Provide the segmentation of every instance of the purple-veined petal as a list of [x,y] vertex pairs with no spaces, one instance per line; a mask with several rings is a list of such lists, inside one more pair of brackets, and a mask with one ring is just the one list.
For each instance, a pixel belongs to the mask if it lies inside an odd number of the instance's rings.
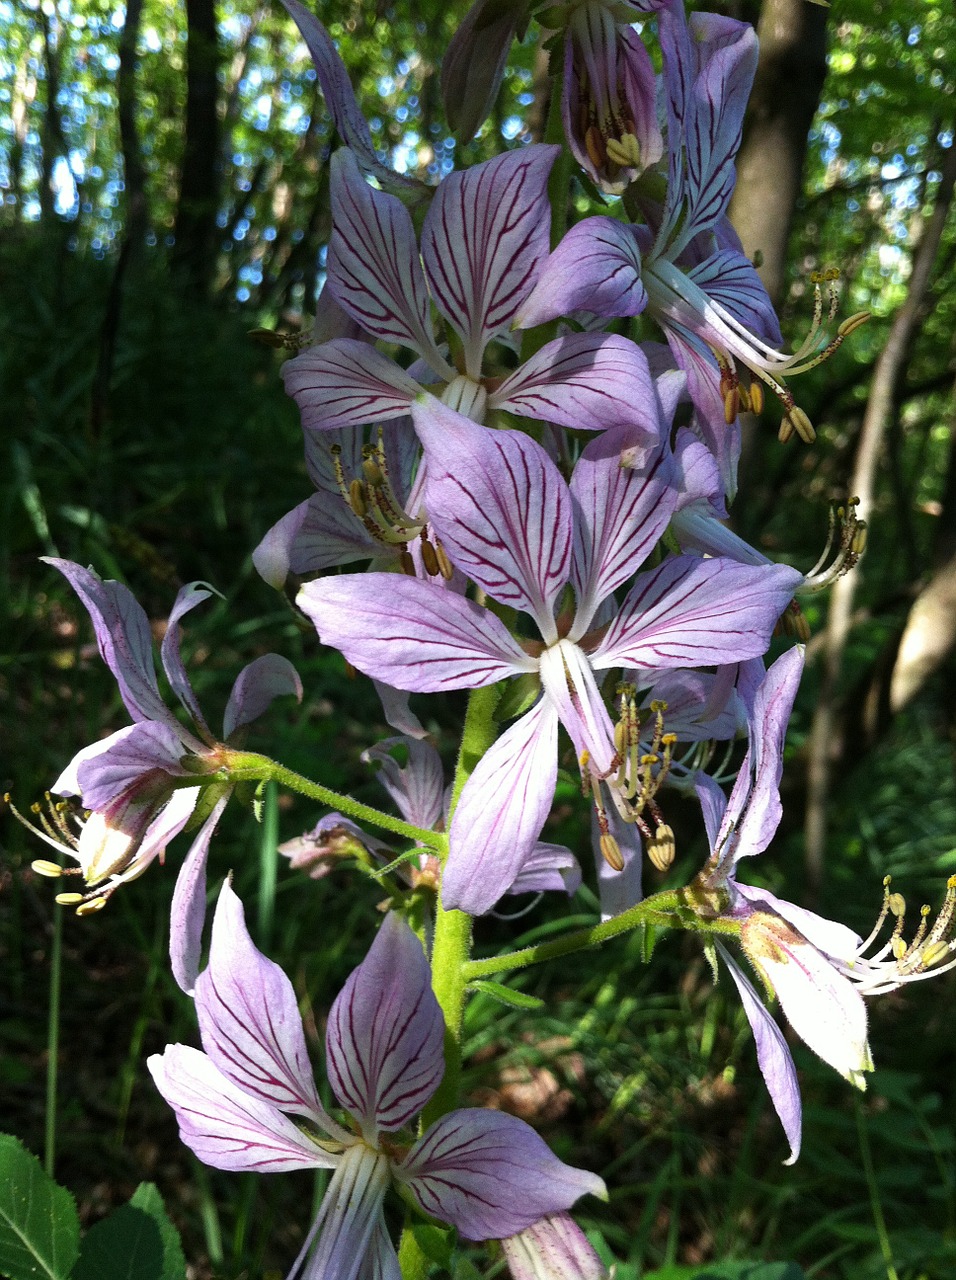
[[163,855],[169,842],[184,830],[192,816],[201,795],[201,787],[176,789],[151,822],[141,840],[134,862],[129,869],[117,878],[123,880],[136,878],[152,860]]
[[609,1272],[581,1230],[566,1213],[557,1213],[543,1218],[516,1235],[502,1239],[501,1246],[513,1280],[608,1280]]
[[412,417],[429,457],[425,501],[433,525],[451,559],[495,600],[532,614],[547,642],[557,638],[552,607],[568,579],[572,536],[572,513],[567,483],[540,445],[520,432],[488,431],[430,398],[413,406]]
[[772,563],[769,558],[745,541],[717,518],[709,504],[695,502],[681,509],[673,519],[671,530],[681,549],[690,553],[730,559],[742,564],[759,565]]
[[307,1168],[335,1168],[341,1158],[327,1154],[276,1108],[245,1093],[224,1076],[203,1052],[180,1044],[172,1044],[162,1054],[149,1057],[147,1064],[158,1089],[176,1113],[181,1139],[205,1165],[232,1171],[279,1172]]
[[775,913],[792,926],[818,950],[830,957],[850,964],[858,954],[863,941],[860,936],[847,926],[780,898],[765,889],[735,882],[736,891],[755,909]]
[[488,115],[497,96],[518,22],[523,17],[521,5],[503,4],[498,0],[476,0],[460,23],[447,46],[441,66],[440,81],[445,118],[458,141],[463,144],[470,141]]
[[576,311],[589,311],[602,318],[636,316],[647,306],[647,296],[642,282],[640,249],[632,228],[616,219],[597,215],[578,222],[569,230],[541,268],[533,290],[521,306],[515,319],[515,328],[528,328]]
[[802,1107],[800,1091],[792,1056],[779,1027],[732,956],[719,941],[716,948],[725,962],[737,988],[756,1043],[758,1062],[774,1107],[780,1120],[791,1149],[789,1158],[783,1163],[791,1166],[800,1155],[802,1123]]
[[436,304],[465,342],[466,372],[472,377],[479,377],[482,353],[489,340],[509,327],[518,308],[532,286],[538,266],[549,250],[550,208],[547,197],[548,176],[559,149],[549,145],[532,145],[449,175],[442,181],[427,213],[422,232],[422,258]]
[[206,866],[211,838],[232,793],[231,787],[219,798],[190,847],[177,878],[172,899],[170,919],[170,955],[172,972],[177,983],[186,994],[193,994],[198,973],[206,911]]
[[379,697],[386,722],[389,726],[406,736],[422,740],[428,735],[419,718],[410,710],[409,695],[407,691],[397,689],[381,681],[373,680],[374,687]]
[[721,829],[727,806],[727,798],[718,783],[707,774],[698,771],[694,780],[695,792],[700,803],[709,845],[717,853],[721,847]]
[[341,1140],[345,1132],[328,1119],[318,1099],[294,989],[283,971],[256,949],[245,926],[242,904],[227,880],[222,887],[215,912],[208,965],[195,981],[195,1001],[204,1050],[219,1071],[244,1093],[278,1109],[310,1117],[328,1133]]
[[337,1101],[358,1119],[367,1141],[374,1141],[377,1131],[398,1131],[423,1109],[440,1082],[445,1070],[443,1053],[444,1019],[432,990],[430,968],[419,940],[397,913],[388,914],[363,962],[352,972],[330,1010],[326,1036],[328,1077]]
[[291,695],[300,703],[303,691],[301,681],[294,667],[286,658],[275,654],[265,654],[250,663],[240,672],[233,686],[224,716],[224,736],[227,741],[237,729],[254,721],[265,712],[276,697]]
[[331,197],[333,229],[328,252],[328,285],[342,307],[368,332],[382,339],[414,349],[447,378],[455,375],[439,355],[432,334],[427,290],[410,213],[396,197],[370,187],[360,172],[355,156],[344,148],[331,157]]
[[[442,819],[445,783],[441,760],[435,747],[429,742],[407,737],[394,737],[381,741],[361,754],[365,763],[378,763],[378,780],[390,796],[407,822],[424,830],[434,829]],[[407,752],[407,763],[403,768],[391,752],[397,747]]]
[[787,725],[803,670],[804,647],[798,644],[786,652],[769,668],[755,699],[751,721],[750,744],[730,797],[722,829],[730,837],[722,865],[734,864],[742,857],[757,855],[765,850],[776,832],[782,816],[779,788],[783,765],[783,748]]
[[446,909],[456,908],[477,916],[485,912],[511,887],[536,844],[553,801],[557,774],[557,714],[549,701],[545,698],[518,720],[486,752],[467,781],[453,815],[449,836],[449,856],[443,871],[441,897]]
[[299,591],[296,602],[314,623],[322,642],[339,649],[350,663],[373,678],[413,692],[436,692],[451,688],[473,688],[495,683],[509,675],[536,670],[538,664],[523,651],[494,613],[428,582],[395,574],[374,573],[331,577],[307,584]]
[[[389,1262],[383,1246],[384,1225],[382,1215],[382,1204],[391,1179],[387,1158],[357,1142],[343,1154],[324,1197],[317,1218],[286,1280],[368,1280],[376,1275],[375,1266]],[[386,1277],[395,1276],[391,1268],[383,1272]]]
[[395,1177],[405,1183],[425,1212],[455,1226],[464,1239],[479,1240],[515,1235],[545,1215],[569,1209],[581,1195],[590,1193],[606,1198],[604,1182],[594,1174],[563,1164],[536,1132],[515,1116],[481,1109],[461,1109],[448,1114],[434,1123],[395,1170]]
[[737,473],[741,444],[741,433],[738,419],[731,426],[726,423],[720,371],[712,351],[705,340],[685,324],[668,318],[655,316],[662,325],[674,358],[686,377],[687,391],[696,411],[693,427],[717,462],[723,495],[728,503],[734,499],[737,487]]
[[687,428],[679,428],[673,452],[674,468],[674,482],[679,491],[678,512],[691,503],[706,503],[709,509],[722,518],[726,517],[723,487],[717,462],[711,450]]
[[683,556],[666,560],[656,569],[638,576],[621,609],[591,659],[593,667],[601,670],[617,666],[679,666],[720,665],[762,655],[767,649],[774,626],[803,577],[788,566],[752,567],[722,559],[704,560]]
[[320,572],[327,568],[377,556],[384,550],[384,545],[372,538],[341,495],[322,492],[314,495],[293,509],[270,529],[252,553],[253,564],[264,581],[277,590],[283,590],[290,573],[301,576]]
[[775,914],[754,910],[743,922],[740,939],[745,954],[779,999],[784,1013],[794,1030],[815,1053],[858,1088],[865,1089],[865,1072],[872,1070],[872,1061],[867,1040],[867,1014],[863,997],[851,981],[837,970],[801,933]]
[[117,681],[121,698],[134,721],[155,720],[180,729],[176,718],[163,702],[158,690],[149,622],[144,611],[127,587],[115,581],[104,581],[94,572],[68,560],[43,556],[44,562],[52,565],[65,576],[87,610],[93,623],[100,654]]
[[180,619],[198,605],[218,593],[206,583],[193,582],[180,589],[170,613],[161,647],[161,661],[171,688],[205,740],[211,744],[215,740],[207,725],[182,663],[180,648],[181,633],[179,625]]
[[366,171],[375,176],[385,189],[417,195],[425,195],[420,183],[391,169],[380,161],[373,146],[368,125],[358,106],[346,69],[325,27],[299,0],[281,0],[296,23],[312,58],[328,109],[339,133],[361,162]]
[[550,891],[562,891],[573,897],[582,882],[581,870],[576,858],[565,846],[539,841],[533,847],[508,892],[512,894],[535,893]]
[[588,629],[597,607],[645,561],[666,529],[677,500],[677,490],[671,485],[669,458],[663,450],[640,471],[621,465],[621,451],[634,441],[629,427],[608,431],[587,446],[575,466],[570,485],[575,514],[571,577],[577,600],[577,612],[569,638],[577,641]]
[[[148,791],[158,794],[168,791],[171,779],[190,776],[180,763],[186,752],[180,737],[167,725],[150,721],[144,721],[120,730],[101,741],[84,748],[76,755],[51,788],[53,794],[81,796],[86,809],[97,810],[105,807],[125,791],[141,782],[144,800]],[[150,789],[149,778],[156,773],[155,784]]]
[[613,727],[605,704],[586,656],[578,646],[569,640],[562,640],[541,653],[539,671],[546,698],[556,710],[573,743],[579,760],[587,753],[594,768],[602,775],[610,770],[615,752]]
[[337,339],[305,351],[282,365],[282,375],[287,393],[296,401],[300,411],[303,428],[311,431],[361,426],[373,421],[384,421],[406,415],[412,402],[421,392],[421,387],[397,365],[368,344],[348,339]]
[[638,346],[626,338],[598,333],[572,333],[549,342],[524,363],[488,398],[492,407],[577,429],[598,430],[627,425],[651,442],[659,438],[658,403],[645,356]]
[[687,275],[713,300],[718,303],[747,329],[757,334],[774,347],[782,346],[783,340],[778,319],[768,294],[752,262],[743,253],[727,249],[709,255],[699,264],[687,271]]

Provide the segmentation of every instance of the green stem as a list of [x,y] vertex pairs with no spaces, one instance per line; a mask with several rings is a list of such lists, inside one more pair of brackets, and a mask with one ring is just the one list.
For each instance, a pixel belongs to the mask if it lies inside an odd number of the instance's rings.
[[863,1109],[858,1097],[854,1097],[854,1109],[863,1166],[871,1203],[871,1209],[888,1280],[899,1280],[893,1257],[892,1247],[882,1207]]
[[440,855],[447,853],[447,837],[442,833],[421,829],[391,815],[357,801],[349,796],[318,784],[264,756],[253,753],[228,750],[228,761],[220,772],[224,779],[234,783],[246,781],[272,781],[281,786],[324,804],[362,822],[368,823],[400,836],[430,846]]
[[50,969],[45,1116],[44,1169],[50,1177],[54,1177],[57,1109],[59,1034],[62,964],[63,907],[55,906],[54,914]]

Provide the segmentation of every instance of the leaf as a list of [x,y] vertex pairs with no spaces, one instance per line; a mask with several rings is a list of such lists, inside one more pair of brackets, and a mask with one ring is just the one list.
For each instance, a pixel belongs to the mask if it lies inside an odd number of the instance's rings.
[[708,1265],[699,1269],[673,1265],[651,1272],[645,1273],[644,1280],[806,1280],[804,1271],[793,1262],[763,1262],[730,1261]]
[[450,1266],[454,1249],[455,1234],[447,1228],[425,1222],[415,1222],[411,1228],[412,1234],[421,1251],[427,1258],[447,1271]]
[[481,979],[477,979],[469,984],[469,990],[488,995],[494,999],[510,1007],[521,1009],[537,1009],[544,1006],[544,1001],[526,993],[520,992],[494,981]]
[[0,1138],[0,1274],[12,1280],[65,1280],[77,1256],[79,1243],[79,1222],[73,1197],[46,1174],[38,1160],[12,1135],[2,1134]]
[[158,1189],[152,1183],[141,1183],[128,1203],[94,1226],[83,1239],[79,1260],[71,1275],[71,1280],[100,1280],[107,1276],[112,1280],[183,1280],[186,1264],[177,1230],[167,1215]]

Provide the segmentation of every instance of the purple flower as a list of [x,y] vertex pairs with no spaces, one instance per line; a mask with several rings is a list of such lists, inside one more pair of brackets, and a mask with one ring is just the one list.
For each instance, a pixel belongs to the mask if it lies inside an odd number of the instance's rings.
[[[512,323],[548,252],[550,216],[546,182],[558,148],[536,144],[445,177],[424,219],[420,256],[411,217],[399,200],[367,185],[351,152],[343,149],[333,157],[331,186],[333,229],[328,258],[328,287],[340,304],[371,336],[411,349],[419,360],[407,371],[365,342],[340,338],[309,349],[283,365],[286,388],[299,405],[305,429],[322,430],[386,421],[406,415],[426,385],[455,409],[480,422],[501,411],[593,431],[627,422],[647,440],[657,440],[658,426],[647,361],[636,344],[615,335],[576,333],[553,339],[507,376],[490,376],[483,363],[490,343],[509,339]],[[451,362],[433,336],[429,298],[446,320],[460,354],[458,363]]]
[[176,1043],[147,1064],[160,1091],[176,1112],[182,1139],[204,1163],[226,1170],[272,1172],[301,1168],[332,1169],[331,1184],[288,1280],[356,1280],[360,1276],[399,1277],[397,1258],[385,1226],[382,1201],[394,1182],[426,1213],[455,1227],[466,1240],[481,1240],[518,1234],[546,1215],[564,1212],[584,1193],[605,1194],[601,1178],[561,1163],[527,1124],[509,1115],[477,1109],[458,1110],[442,1116],[415,1142],[408,1128],[437,1088],[443,1074],[443,1016],[431,990],[429,967],[418,939],[396,914],[387,916],[365,960],[354,970],[331,1008],[326,1035],[326,1063],[332,1094],[351,1119],[346,1128],[322,1108],[309,1063],[295,993],[285,974],[255,948],[246,930],[240,901],[227,883],[222,889],[214,920],[209,965],[196,982],[196,1006],[204,1052]]
[[[190,718],[189,728],[164,703],[158,688],[148,617],[128,589],[116,581],[103,581],[93,572],[67,560],[46,560],[64,574],[91,616],[101,655],[116,679],[122,699],[135,724],[79,751],[51,788],[55,794],[79,797],[88,815],[81,821],[78,839],[61,823],[62,842],[45,835],[47,842],[77,860],[90,892],[79,899],[79,913],[100,908],[121,883],[138,877],[198,811],[206,818],[180,872],[173,901],[172,932],[173,969],[179,983],[188,991],[195,973],[205,904],[205,862],[212,833],[232,788],[210,779],[228,760],[229,750],[210,732],[181,662],[179,621],[187,612],[210,597],[213,590],[195,582],[180,589],[169,618],[161,648],[162,663],[168,682]],[[274,697],[290,693],[301,699],[301,682],[288,660],[270,653],[245,666],[233,686],[224,717],[223,740],[228,741],[265,711]],[[62,895],[72,904],[80,895]]]
[[[676,502],[661,451],[643,475],[618,463],[626,434],[607,432],[585,448],[569,486],[541,447],[520,432],[488,432],[430,399],[413,407],[417,428],[429,457],[425,502],[438,535],[453,562],[494,600],[532,616],[542,639],[519,643],[493,611],[422,581],[379,575],[346,575],[308,583],[297,597],[324,642],[335,646],[358,668],[401,689],[424,692],[492,685],[510,676],[524,676],[534,702],[486,753],[468,781],[453,817],[442,891],[444,904],[481,915],[512,885],[539,836],[553,798],[557,764],[557,727],[565,724],[601,817],[603,788],[625,821],[638,822],[647,799],[631,728],[623,727],[619,743],[598,683],[611,668],[679,667],[718,664],[761,655],[800,575],[785,567],[750,567],[714,558],[672,557],[637,577],[622,605],[616,609],[612,595],[656,547]],[[565,605],[567,585],[573,587],[574,605]]]
[[501,1242],[513,1280],[608,1280],[608,1271],[580,1229],[567,1214],[560,1213],[544,1218],[522,1232]]

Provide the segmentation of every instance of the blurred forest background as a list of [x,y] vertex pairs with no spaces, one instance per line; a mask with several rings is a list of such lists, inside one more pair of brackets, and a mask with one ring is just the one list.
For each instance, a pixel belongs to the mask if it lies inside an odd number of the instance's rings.
[[[225,595],[187,620],[186,659],[208,715],[221,708],[240,665],[268,649],[290,656],[306,683],[302,708],[277,707],[253,743],[291,766],[376,803],[379,793],[357,755],[386,731],[375,696],[316,641],[252,571],[249,552],[278,517],[309,494],[296,413],[277,376],[282,357],[247,338],[261,324],[296,331],[311,324],[329,230],[328,159],[334,138],[308,56],[282,6],[253,0],[0,0],[0,554],[2,785],[23,808],[42,796],[75,750],[127,722],[84,612],[40,554],[66,555],[128,582],[160,629],[179,582],[206,578]],[[762,51],[732,214],[778,305],[788,341],[798,345],[811,320],[810,271],[835,264],[844,272],[843,316],[866,308],[873,318],[828,362],[800,379],[797,396],[820,432],[813,448],[777,444],[775,406],[750,426],[734,526],[758,546],[806,570],[823,547],[829,502],[857,494],[871,534],[863,565],[807,614],[813,633],[785,771],[785,827],[752,874],[775,890],[869,932],[889,873],[915,915],[956,869],[956,400],[956,145],[956,11],[942,0],[836,0],[828,10],[797,0],[734,0],[707,6],[759,24]],[[612,1190],[609,1206],[585,1205],[584,1221],[620,1260],[619,1280],[655,1272],[676,1280],[717,1258],[793,1260],[819,1280],[950,1280],[956,1273],[956,975],[905,989],[870,1006],[876,1074],[862,1097],[796,1045],[806,1105],[803,1157],[790,1170],[735,992],[713,982],[693,938],[662,938],[649,965],[638,937],[516,981],[546,1008],[523,1014],[476,996],[468,1008],[468,1086],[474,1102],[512,1109],[537,1125],[564,1158],[602,1172]],[[142,1064],[169,1040],[195,1041],[192,1012],[167,973],[165,930],[174,875],[157,867],[85,921],[60,911],[28,865],[43,849],[5,815],[0,873],[0,1069],[7,1127],[51,1159],[91,1223],[147,1177],[157,1182],[183,1235],[194,1280],[275,1275],[294,1258],[320,1187],[309,1177],[220,1176],[191,1159]],[[442,118],[437,69],[464,2],[349,0],[317,9],[337,40],[377,143],[395,166],[436,180],[450,168],[541,137],[549,87],[537,26],[517,45],[492,117],[474,143],[456,147]],[[319,815],[303,802],[269,795],[262,825],[233,805],[212,850],[213,885],[232,867],[259,943],[291,971],[319,1058],[325,1010],[367,943],[374,890],[338,875],[314,884],[276,865],[275,844],[309,828]],[[569,907],[549,900],[517,923],[480,922],[482,947],[547,936]],[[705,857],[698,817],[677,813],[679,860],[653,887],[686,881]],[[586,820],[568,776],[551,835],[587,851]],[[430,725],[451,760],[458,701],[429,701]],[[58,1045],[49,1039],[50,955],[65,956]],[[44,1120],[50,1052],[60,1063],[55,1141]],[[569,908],[579,922],[594,920],[595,896],[584,888]]]

